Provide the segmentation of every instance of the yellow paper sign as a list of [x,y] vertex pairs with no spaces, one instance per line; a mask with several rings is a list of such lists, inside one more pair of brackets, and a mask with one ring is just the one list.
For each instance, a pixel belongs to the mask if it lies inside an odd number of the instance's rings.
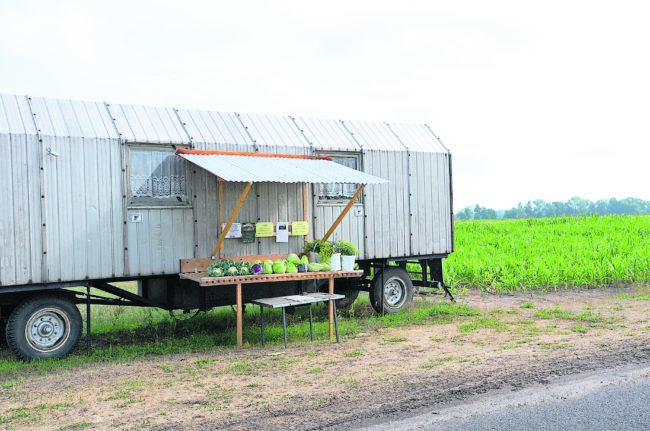
[[308,222],[304,221],[295,221],[291,223],[291,235],[294,236],[301,236],[308,235],[309,233],[309,226]]
[[274,235],[274,223],[270,222],[259,222],[255,224],[256,230],[256,237],[270,237]]

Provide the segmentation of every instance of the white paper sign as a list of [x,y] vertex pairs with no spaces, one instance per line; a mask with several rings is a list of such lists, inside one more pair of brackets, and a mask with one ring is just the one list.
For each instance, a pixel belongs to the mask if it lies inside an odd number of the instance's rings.
[[284,242],[284,243],[288,242],[289,234],[289,226],[288,222],[277,222],[276,227],[276,242],[281,243],[279,242]]
[[[241,228],[241,223],[233,223],[227,235],[226,234],[226,238],[240,238],[242,237]],[[227,224],[222,224],[222,233],[225,228]]]

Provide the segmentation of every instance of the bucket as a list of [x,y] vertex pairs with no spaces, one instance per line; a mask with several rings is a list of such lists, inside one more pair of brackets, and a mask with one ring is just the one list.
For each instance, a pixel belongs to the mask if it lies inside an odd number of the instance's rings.
[[350,271],[354,269],[355,259],[356,261],[356,256],[348,256],[345,255],[341,256],[341,266],[343,271]]
[[340,271],[341,269],[341,255],[340,253],[336,253],[331,256],[330,267],[332,271]]

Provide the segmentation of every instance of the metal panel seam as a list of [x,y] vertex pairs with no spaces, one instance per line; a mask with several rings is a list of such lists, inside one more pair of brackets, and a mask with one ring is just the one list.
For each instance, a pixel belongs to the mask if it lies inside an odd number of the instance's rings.
[[235,111],[235,115],[237,119],[240,123],[241,125],[244,129],[247,135],[251,141],[253,145],[255,152],[259,152],[259,148],[257,142],[253,137],[250,132],[248,126],[246,126],[241,118],[241,114]]
[[182,130],[184,131],[188,139],[188,143],[190,147],[194,148],[193,141],[193,140],[189,133],[189,132],[186,127],[186,123],[182,121],[179,114],[179,110],[176,108],[172,108],[178,121],[181,126]]
[[39,146],[39,167],[40,187],[39,194],[41,198],[40,202],[41,222],[41,244],[42,248],[41,261],[41,277],[43,281],[49,281],[47,270],[47,227],[46,210],[44,200],[45,179],[44,164],[43,139],[32,104],[32,100],[30,96],[25,96],[34,124],[38,138]]
[[428,124],[424,123],[424,125],[438,142],[447,152],[447,153],[451,153],[450,152],[449,148],[445,146],[441,139],[439,138]]
[[407,238],[409,243],[409,249],[411,254],[415,253],[414,252],[413,247],[413,222],[412,199],[411,184],[412,180],[411,154],[410,150],[395,132],[391,127],[389,123],[386,122],[385,124],[389,130],[395,137],[400,144],[405,148],[407,155],[407,180],[408,208],[408,218],[409,234]]

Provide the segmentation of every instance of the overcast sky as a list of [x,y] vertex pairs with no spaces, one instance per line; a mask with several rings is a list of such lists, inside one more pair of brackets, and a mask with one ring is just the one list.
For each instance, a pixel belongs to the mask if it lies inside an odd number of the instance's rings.
[[587,199],[637,197],[650,200],[650,1],[524,1],[520,0],[426,1],[231,1],[213,0],[153,1],[125,0],[93,1],[0,0],[0,93],[147,105],[340,119],[428,123],[453,153],[455,209],[477,204],[502,210],[533,199],[566,200],[576,195]]

